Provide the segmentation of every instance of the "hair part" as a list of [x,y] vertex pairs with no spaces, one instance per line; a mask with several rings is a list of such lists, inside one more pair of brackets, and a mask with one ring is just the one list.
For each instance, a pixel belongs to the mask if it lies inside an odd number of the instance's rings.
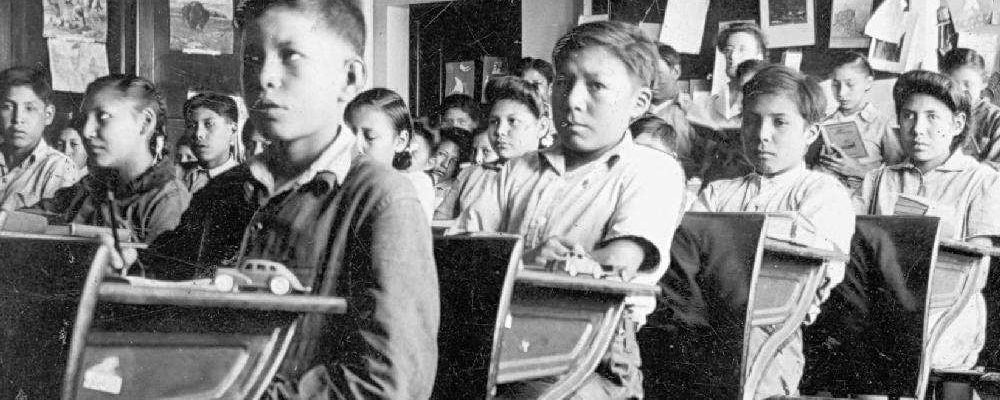
[[546,80],[549,84],[553,83],[555,74],[552,64],[545,60],[531,57],[523,57],[514,66],[511,71],[511,75],[518,76],[523,76],[524,73],[529,70],[534,70],[540,73]]
[[966,124],[962,131],[954,137],[951,146],[951,151],[955,150],[964,144],[970,130],[971,116],[971,100],[960,84],[948,76],[943,74],[922,70],[914,70],[905,73],[899,77],[893,88],[893,98],[897,114],[901,112],[903,106],[913,95],[926,95],[932,97],[945,104],[952,113],[963,113],[966,118]]
[[742,88],[744,110],[748,109],[750,105],[761,95],[781,95],[788,96],[797,106],[800,114],[808,124],[814,124],[819,122],[825,117],[826,101],[825,94],[815,79],[800,72],[781,65],[770,64],[760,69]]
[[52,104],[52,88],[48,78],[48,74],[44,71],[33,68],[20,66],[16,66],[3,70],[0,74],[0,94],[6,95],[13,87],[25,86],[30,88],[35,94],[47,106]]
[[659,58],[656,45],[650,38],[635,25],[619,21],[599,21],[576,26],[558,40],[553,49],[553,59],[557,67],[565,62],[568,56],[585,48],[600,47],[606,50],[622,62],[631,76],[639,81],[642,86],[652,89],[656,87],[658,79],[657,59]]
[[971,67],[985,74],[985,60],[979,53],[974,50],[966,48],[954,48],[946,53],[941,59],[940,64],[940,70],[946,74],[950,74],[956,70],[966,66]]
[[729,38],[733,35],[739,33],[749,34],[754,37],[758,45],[758,49],[763,58],[767,59],[767,39],[763,32],[755,23],[747,22],[740,22],[728,26],[719,33],[716,44],[716,48],[721,52],[723,52],[728,43]]
[[120,74],[113,74],[96,79],[88,85],[85,91],[85,98],[93,96],[99,91],[107,89],[113,89],[126,98],[134,100],[135,104],[135,111],[141,112],[147,109],[152,110],[155,120],[150,139],[150,152],[159,157],[157,144],[159,140],[166,138],[165,128],[167,106],[165,98],[152,82],[140,76]]
[[357,55],[364,55],[365,45],[365,34],[366,26],[363,13],[354,1],[350,0],[242,0],[237,6],[234,21],[238,27],[244,27],[271,9],[284,6],[307,14],[315,16],[325,22],[327,27],[350,45]]
[[363,107],[374,107],[389,117],[398,136],[402,131],[413,132],[413,123],[407,106],[403,98],[397,92],[384,88],[373,88],[359,94],[346,106],[344,113],[344,119],[348,120],[353,113],[359,110]]
[[486,92],[486,98],[491,110],[500,100],[512,100],[524,105],[536,118],[540,119],[548,116],[547,108],[544,100],[538,88],[533,84],[517,76],[505,76],[495,79],[491,79],[487,85]]

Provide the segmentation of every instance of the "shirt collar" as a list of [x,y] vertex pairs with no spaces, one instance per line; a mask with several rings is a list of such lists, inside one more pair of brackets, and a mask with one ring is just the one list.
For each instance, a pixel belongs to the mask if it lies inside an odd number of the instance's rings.
[[871,102],[867,102],[860,110],[855,113],[849,115],[845,114],[839,109],[829,116],[838,120],[846,119],[852,116],[857,115],[862,122],[871,123],[875,121],[879,114],[878,110]]
[[[636,148],[636,146],[630,134],[625,133],[621,140],[597,160],[591,163],[604,163],[609,169],[615,165],[622,156],[626,156]],[[566,174],[565,157],[563,147],[561,143],[539,151],[539,158],[547,165],[561,175]]]
[[[958,172],[974,167],[979,164],[976,159],[962,152],[959,148],[942,164],[934,169],[934,171],[949,172]],[[897,170],[906,169],[918,169],[909,158],[903,162],[889,167],[891,169]]]
[[238,165],[234,157],[230,157],[227,161],[220,165],[214,168],[207,169],[198,165],[198,168],[206,171],[209,178],[214,178],[229,170]]
[[676,104],[676,99],[672,99],[663,102],[650,108],[649,113],[650,114],[658,115],[665,110],[669,109],[672,105]]
[[342,184],[344,179],[347,174],[354,159],[358,155],[355,136],[348,130],[340,125],[335,139],[304,172],[294,179],[280,188],[276,188],[273,174],[267,167],[264,157],[269,153],[263,153],[252,158],[248,162],[248,167],[253,178],[263,185],[271,196],[308,183],[324,172],[333,173],[336,184]]
[[149,168],[141,174],[126,184],[122,185],[118,184],[116,176],[111,170],[105,169],[98,169],[94,174],[90,174],[88,184],[93,191],[100,192],[106,191],[109,186],[114,187],[115,196],[124,199],[160,188],[170,181],[176,179],[176,169],[174,163],[168,160],[162,160]]
[[28,156],[18,165],[14,166],[6,166],[6,157],[0,156],[0,167],[7,169],[11,169],[20,166],[25,166],[33,164],[38,159],[47,154],[50,150],[54,150],[48,145],[44,139],[40,139],[38,143]]
[[759,185],[778,186],[782,186],[795,181],[800,177],[807,172],[807,168],[804,162],[788,170],[775,175],[771,177],[766,177],[756,172],[751,175],[751,180],[755,183]]

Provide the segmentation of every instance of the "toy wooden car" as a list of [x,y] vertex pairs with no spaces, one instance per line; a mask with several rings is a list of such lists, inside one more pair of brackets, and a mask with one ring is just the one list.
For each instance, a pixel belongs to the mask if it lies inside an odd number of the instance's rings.
[[260,259],[247,259],[237,268],[218,268],[212,284],[219,290],[225,292],[236,292],[249,289],[267,289],[276,294],[281,295],[288,294],[293,290],[297,292],[310,292],[312,288],[303,286],[295,275],[287,269],[285,265],[272,261]]

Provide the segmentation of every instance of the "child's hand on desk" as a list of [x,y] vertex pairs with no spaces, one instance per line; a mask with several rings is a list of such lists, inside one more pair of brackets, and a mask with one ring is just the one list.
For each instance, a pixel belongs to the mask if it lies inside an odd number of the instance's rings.
[[824,151],[821,155],[820,163],[830,170],[842,175],[860,178],[863,178],[867,172],[864,165],[854,158],[843,154],[842,150],[832,144],[827,144],[828,151]]
[[121,252],[117,250],[113,239],[110,235],[102,234],[100,238],[103,247],[108,250],[110,266],[114,270],[110,272],[119,273],[136,262],[138,258],[137,250],[134,248],[123,248]]
[[552,261],[563,260],[569,255],[574,247],[579,247],[575,243],[561,237],[553,236],[545,240],[543,244],[525,253],[523,257],[524,264],[535,265],[539,265],[543,266]]

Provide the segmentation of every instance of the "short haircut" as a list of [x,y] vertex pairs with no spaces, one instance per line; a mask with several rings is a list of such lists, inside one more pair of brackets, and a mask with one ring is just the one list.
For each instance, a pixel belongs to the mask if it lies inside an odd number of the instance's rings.
[[440,117],[443,118],[444,113],[448,110],[454,108],[458,108],[467,114],[474,122],[478,124],[480,120],[479,110],[478,105],[472,97],[464,94],[457,93],[448,96],[443,99],[439,111]]
[[985,72],[985,60],[979,53],[974,50],[966,48],[956,48],[947,52],[942,58],[940,62],[940,69],[942,73],[949,74],[962,67],[969,66],[974,68],[981,72]]
[[897,115],[901,112],[903,106],[912,96],[920,94],[932,97],[943,103],[954,113],[963,113],[967,120],[965,127],[961,133],[954,138],[951,147],[952,152],[962,145],[968,135],[971,118],[971,100],[961,85],[947,75],[921,70],[914,70],[905,73],[899,77],[893,88],[893,94]]
[[472,157],[474,149],[472,143],[473,135],[470,131],[457,127],[451,127],[449,128],[442,128],[439,133],[440,134],[441,142],[448,141],[454,142],[459,148],[459,162],[463,162],[472,161]]
[[544,60],[531,57],[524,57],[517,62],[512,69],[511,74],[517,76],[523,76],[524,73],[529,70],[537,70],[547,81],[550,85],[554,80],[554,70],[552,64]]
[[153,133],[150,138],[150,150],[155,156],[157,139],[166,137],[165,128],[167,105],[163,95],[152,82],[144,78],[133,75],[114,74],[99,78],[87,85],[84,96],[88,98],[105,89],[113,89],[117,91],[123,96],[136,102],[136,111],[141,111],[148,108],[153,111],[156,119]]
[[841,51],[833,54],[830,65],[831,73],[837,69],[842,67],[849,66],[856,68],[867,76],[874,76],[874,71],[866,57],[860,53],[853,51]]
[[43,101],[45,105],[52,105],[52,89],[47,74],[43,71],[32,68],[16,66],[7,69],[0,72],[0,94],[6,95],[9,90],[14,87],[23,86],[30,87],[37,97]]
[[761,60],[754,59],[750,59],[742,62],[737,66],[736,71],[736,75],[737,81],[743,80],[746,77],[757,72],[770,64],[771,63]]
[[755,23],[747,22],[739,22],[728,26],[719,33],[716,44],[717,49],[721,52],[723,52],[731,36],[738,33],[743,33],[748,34],[754,37],[758,44],[758,49],[765,59],[767,55],[767,41],[765,35]]
[[798,111],[808,124],[814,124],[819,122],[825,117],[826,101],[825,94],[815,79],[790,68],[780,65],[770,64],[761,69],[742,87],[743,99],[743,109],[747,110],[752,103],[761,95],[781,95],[788,96],[798,107]]
[[366,27],[363,14],[354,0],[241,0],[236,9],[235,20],[237,26],[244,27],[270,9],[281,6],[286,7],[316,16],[326,23],[327,27],[347,42],[358,55],[364,54],[365,45],[365,33]]
[[660,42],[657,46],[658,53],[660,57],[665,63],[671,67],[675,67],[677,68],[681,67],[681,58],[679,53],[671,46]]
[[618,21],[600,21],[583,24],[573,28],[556,42],[553,51],[553,59],[557,67],[565,62],[569,55],[586,48],[593,47],[602,47],[621,61],[633,78],[637,79],[642,85],[651,89],[656,87],[657,79],[657,63],[658,55],[655,43],[635,25]]
[[392,123],[397,135],[404,131],[409,132],[413,132],[413,123],[407,106],[403,98],[397,93],[389,89],[383,88],[373,88],[359,94],[346,106],[344,113],[344,119],[348,120],[351,114],[361,108],[366,106],[375,107],[388,116]]
[[213,92],[205,92],[197,95],[185,101],[183,108],[183,115],[186,120],[191,117],[192,112],[200,108],[205,108],[212,111],[221,116],[226,118],[235,123],[239,121],[239,111],[235,100],[231,96]]
[[644,133],[652,134],[665,139],[670,149],[676,149],[676,132],[671,125],[661,118],[652,115],[648,115],[637,119],[629,125],[629,129],[634,139]]
[[486,90],[486,97],[491,109],[498,102],[502,100],[511,100],[523,104],[537,118],[542,118],[548,116],[547,108],[544,100],[537,87],[521,78],[516,76],[507,76],[489,80]]

